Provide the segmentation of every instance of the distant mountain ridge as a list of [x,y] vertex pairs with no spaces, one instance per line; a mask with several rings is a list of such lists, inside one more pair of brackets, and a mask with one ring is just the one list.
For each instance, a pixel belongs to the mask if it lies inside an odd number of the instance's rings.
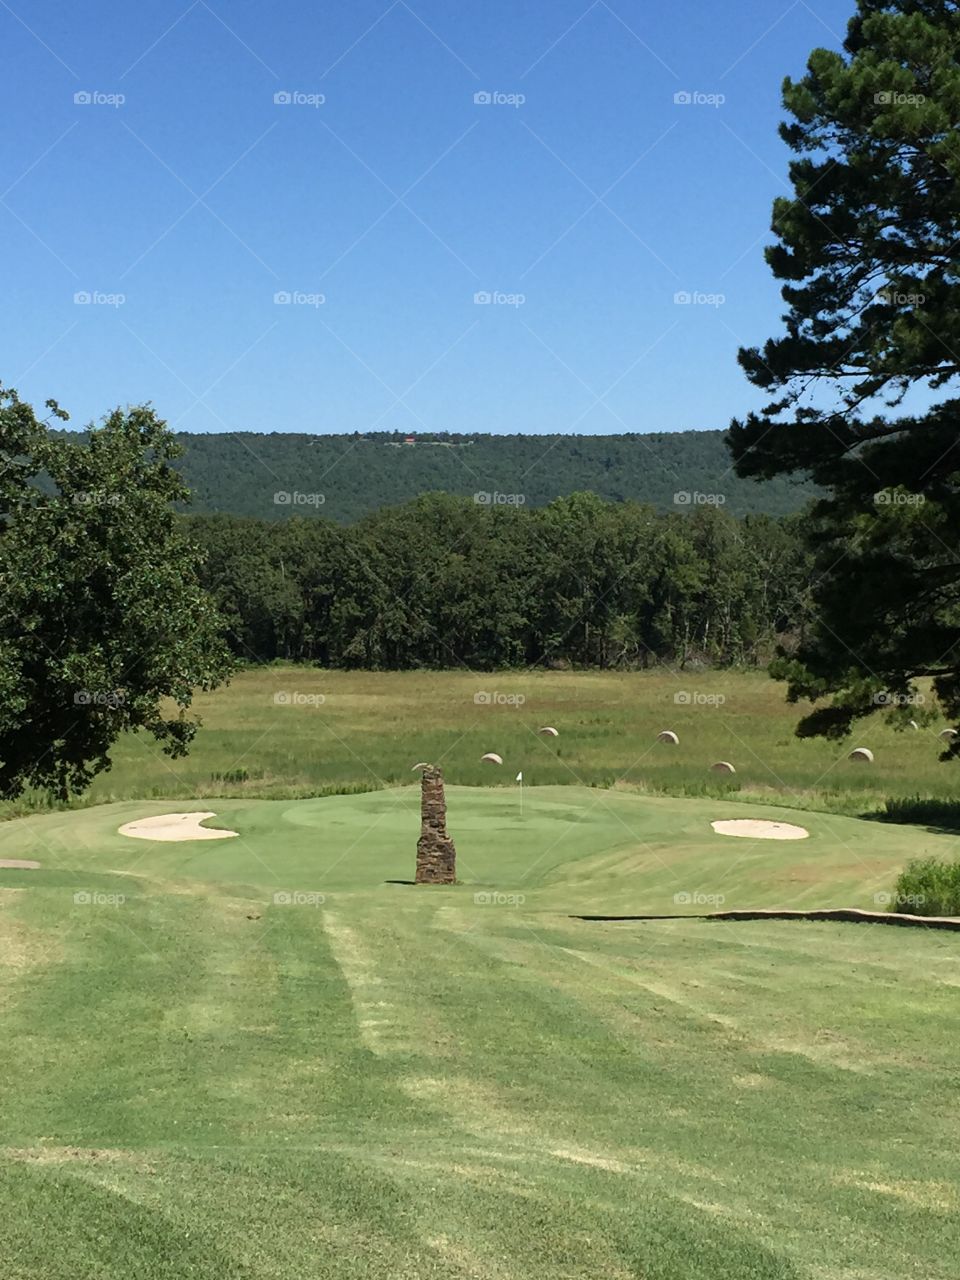
[[645,502],[665,512],[715,503],[736,516],[757,512],[777,516],[796,511],[818,492],[812,484],[781,479],[759,483],[736,478],[721,430],[600,436],[464,435],[441,432],[408,437],[400,432],[319,436],[295,433],[178,433],[186,453],[178,464],[194,496],[190,511],[283,520],[291,515],[321,514],[347,524],[378,508],[400,504],[424,492],[439,491],[476,497],[481,502],[539,506],[572,492],[591,491],[608,500]]

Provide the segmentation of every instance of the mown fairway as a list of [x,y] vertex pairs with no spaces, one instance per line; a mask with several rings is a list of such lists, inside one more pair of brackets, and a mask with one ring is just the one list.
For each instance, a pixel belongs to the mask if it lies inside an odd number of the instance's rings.
[[[120,838],[115,828],[131,818],[199,805],[137,802],[19,819],[0,826],[0,858],[36,858],[41,870],[0,870],[1,1035],[4,1088],[0,1255],[4,1280],[299,1280],[303,1277],[633,1278],[647,1280],[954,1280],[960,1245],[960,1117],[955,1105],[960,976],[957,935],[886,927],[783,922],[590,924],[569,918],[573,911],[675,911],[675,893],[723,895],[727,905],[871,905],[907,854],[952,852],[951,837],[822,813],[791,813],[812,835],[796,844],[726,839],[710,832],[710,819],[742,815],[742,801],[679,800],[568,786],[528,789],[522,819],[515,789],[449,788],[449,827],[458,844],[461,886],[425,889],[392,882],[411,876],[418,823],[416,788],[300,801],[226,800],[208,805],[239,839],[166,845]],[[781,807],[750,805],[749,816],[780,816]]]
[[[115,768],[94,782],[91,801],[134,798],[210,796],[310,796],[322,789],[408,784],[416,761],[440,762],[449,782],[471,785],[511,785],[519,768],[530,785],[563,784],[608,787],[616,784],[670,794],[738,794],[741,799],[858,814],[880,810],[886,797],[920,795],[952,798],[956,792],[955,768],[939,763],[941,720],[918,731],[896,732],[879,714],[846,743],[796,739],[793,730],[804,708],[784,704],[784,689],[762,673],[702,672],[469,674],[461,672],[381,673],[325,671],[307,667],[278,666],[241,672],[229,687],[197,700],[205,724],[188,759],[169,762],[144,735],[124,741],[114,754]],[[877,759],[871,767],[847,760],[851,747],[871,746]],[[717,760],[732,760],[738,773],[728,780],[708,771]],[[656,744],[655,735],[665,727],[679,732],[679,749]],[[479,763],[480,755],[496,750],[506,761],[501,771]],[[542,739],[535,732],[545,724],[559,728],[559,739]]]

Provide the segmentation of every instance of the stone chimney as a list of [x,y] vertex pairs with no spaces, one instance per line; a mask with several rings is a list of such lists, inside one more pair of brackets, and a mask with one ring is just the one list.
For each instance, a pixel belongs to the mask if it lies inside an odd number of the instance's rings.
[[442,771],[439,767],[429,766],[423,769],[421,779],[421,833],[417,846],[416,884],[452,884],[456,882],[456,852],[454,844],[446,833],[446,807]]

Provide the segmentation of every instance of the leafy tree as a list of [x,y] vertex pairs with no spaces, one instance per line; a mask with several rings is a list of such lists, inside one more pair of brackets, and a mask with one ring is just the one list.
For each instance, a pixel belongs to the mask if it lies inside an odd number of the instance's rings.
[[[198,554],[184,537],[172,506],[187,495],[171,462],[180,450],[166,426],[147,406],[112,413],[100,427],[77,439],[50,432],[13,390],[0,390],[0,794],[13,798],[29,786],[45,789],[62,799],[87,785],[95,774],[109,767],[109,749],[122,731],[146,729],[171,757],[185,754],[199,724],[186,716],[195,688],[212,689],[230,666],[215,614],[198,582]],[[67,417],[52,401],[47,404],[54,417]]]
[[775,201],[772,226],[778,240],[766,254],[787,306],[785,333],[739,355],[749,380],[775,397],[762,412],[733,423],[728,439],[739,475],[766,478],[804,472],[828,492],[814,507],[809,530],[817,554],[813,591],[813,620],[796,654],[773,669],[789,678],[790,699],[833,697],[802,720],[798,733],[842,736],[855,720],[883,706],[899,705],[902,720],[914,715],[917,678],[930,675],[946,712],[960,717],[960,669],[955,645],[960,637],[960,438],[960,400],[955,397],[960,356],[960,9],[953,0],[860,0],[841,53],[815,49],[802,80],[784,82],[784,103],[791,117],[780,132],[796,155],[789,168],[795,198]]

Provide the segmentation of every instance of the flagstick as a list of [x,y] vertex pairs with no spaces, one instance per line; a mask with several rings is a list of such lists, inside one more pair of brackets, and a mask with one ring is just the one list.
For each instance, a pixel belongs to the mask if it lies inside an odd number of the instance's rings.
[[522,820],[523,814],[523,775],[521,770],[517,775],[516,780],[519,784],[520,794],[520,815]]

